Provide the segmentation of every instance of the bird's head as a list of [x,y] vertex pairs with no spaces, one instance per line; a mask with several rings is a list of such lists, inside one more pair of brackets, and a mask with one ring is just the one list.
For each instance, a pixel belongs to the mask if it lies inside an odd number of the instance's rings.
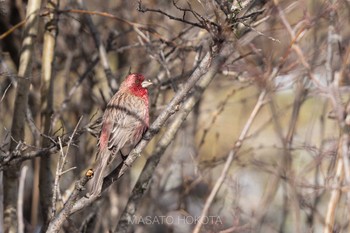
[[133,74],[129,74],[126,79],[122,82],[120,89],[126,91],[127,91],[134,95],[142,97],[146,97],[148,96],[148,92],[146,88],[153,84],[152,83],[151,81],[145,80],[145,78],[142,74],[132,73]]

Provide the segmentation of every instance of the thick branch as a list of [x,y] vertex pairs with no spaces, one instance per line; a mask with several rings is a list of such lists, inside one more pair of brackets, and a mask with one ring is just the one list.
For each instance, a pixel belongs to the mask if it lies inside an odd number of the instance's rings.
[[[38,14],[41,4],[41,0],[29,0],[27,11],[27,19],[24,31],[20,58],[20,62],[18,74],[18,87],[14,107],[15,105],[11,131],[12,140],[10,144],[10,151],[15,150],[18,142],[23,141],[24,137],[25,115],[27,107],[29,87],[30,85],[32,73],[32,66],[34,55],[34,43],[38,33]],[[16,211],[18,191],[18,174],[20,163],[16,166],[4,171],[4,232],[17,232],[17,222]]]
[[[45,102],[46,106],[43,117],[40,122],[43,126],[45,135],[50,135],[52,126],[51,121],[51,117],[53,110],[53,70],[55,54],[56,37],[58,32],[57,25],[57,16],[55,13],[51,13],[48,18],[48,21],[45,26],[44,40],[43,43],[42,66],[42,89],[41,93],[42,97],[41,99]],[[51,169],[51,156],[47,154],[40,159],[39,185],[41,210],[43,218],[43,225],[40,232],[45,232],[49,221],[52,217],[52,213],[51,202],[53,194],[53,177]],[[48,9],[53,9],[58,8],[59,0],[52,0],[47,3]],[[42,145],[43,148],[48,147],[51,143],[48,138],[43,138]]]

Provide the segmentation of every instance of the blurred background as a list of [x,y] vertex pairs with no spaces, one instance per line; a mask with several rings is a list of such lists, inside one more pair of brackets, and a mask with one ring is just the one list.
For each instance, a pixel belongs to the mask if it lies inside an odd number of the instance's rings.
[[[23,154],[49,147],[60,138],[68,138],[76,127],[83,130],[70,146],[61,150],[68,153],[63,170],[72,169],[60,176],[56,207],[61,209],[74,184],[94,163],[99,127],[97,123],[109,99],[118,89],[120,82],[131,72],[142,73],[155,84],[150,90],[151,123],[161,113],[175,94],[184,84],[213,42],[210,30],[198,27],[202,20],[208,20],[220,26],[229,56],[199,101],[183,123],[175,138],[162,156],[137,210],[132,228],[134,232],[192,232],[196,224],[195,217],[201,216],[204,204],[223,170],[226,161],[233,148],[234,154],[228,173],[208,212],[209,221],[204,222],[201,232],[349,232],[349,210],[347,164],[348,154],[343,157],[340,151],[345,130],[350,78],[350,2],[346,0],[266,1],[211,0],[175,1],[147,0],[141,1],[97,1],[63,0],[50,3],[44,1],[41,5],[38,34],[35,43],[26,117]],[[19,68],[23,25],[18,25],[25,20],[27,0],[0,0],[0,152],[5,155],[9,148]],[[137,161],[120,180],[111,186],[96,203],[70,217],[61,232],[114,232],[120,216],[145,163],[156,147],[169,123],[165,123],[160,133],[154,137]],[[23,162],[18,171],[27,169],[24,186],[23,209],[24,232],[39,232],[43,222],[39,185],[41,179],[51,173],[53,179],[62,154],[58,151],[49,155],[48,167],[43,173],[43,162],[37,157]],[[48,30],[54,31],[55,45],[50,79],[44,79],[43,69],[44,33]],[[259,112],[255,115],[240,148],[236,143],[260,97],[264,97]],[[106,51],[107,65],[101,60],[101,43]],[[54,7],[57,11],[53,21],[49,20]],[[167,222],[155,223],[163,217],[169,217]],[[334,221],[328,231],[329,215]],[[20,27],[8,33],[16,24]],[[83,14],[75,9],[85,9]],[[147,216],[153,221],[145,222]]]

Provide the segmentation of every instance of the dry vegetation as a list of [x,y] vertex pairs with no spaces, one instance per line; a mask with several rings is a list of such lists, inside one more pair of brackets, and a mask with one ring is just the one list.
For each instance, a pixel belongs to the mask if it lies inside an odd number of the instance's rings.
[[[165,1],[149,0],[139,1],[82,1],[0,0],[0,167],[2,174],[0,232],[226,232],[349,232],[350,204],[350,103],[349,99],[350,69],[350,4],[349,0],[270,1],[266,0],[246,1],[231,0]],[[116,168],[104,181],[104,192],[100,198],[89,198],[86,194],[91,178],[100,126],[100,117],[109,99],[129,72],[141,72],[155,84],[150,91],[151,127],[122,166]]]

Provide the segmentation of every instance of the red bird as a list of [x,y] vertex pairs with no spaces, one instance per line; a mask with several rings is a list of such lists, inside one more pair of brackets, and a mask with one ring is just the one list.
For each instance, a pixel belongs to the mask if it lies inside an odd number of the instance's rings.
[[127,156],[130,151],[141,139],[143,134],[149,126],[149,112],[148,91],[146,88],[152,84],[150,81],[146,81],[142,74],[132,73],[122,83],[118,92],[110,100],[103,115],[102,123],[102,127],[99,140],[97,156],[96,167],[94,174],[92,190],[90,195],[100,195],[104,177],[107,171],[107,165],[117,156],[121,156],[118,159],[120,165],[122,155],[123,156]]

